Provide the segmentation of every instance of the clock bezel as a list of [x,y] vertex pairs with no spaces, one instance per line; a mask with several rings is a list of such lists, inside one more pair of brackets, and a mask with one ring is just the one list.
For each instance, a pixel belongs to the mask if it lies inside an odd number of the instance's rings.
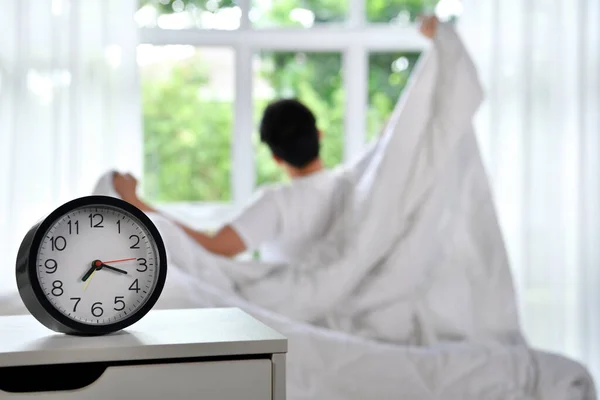
[[[16,266],[16,277],[19,293],[27,309],[38,321],[51,330],[61,333],[85,336],[97,336],[116,332],[124,329],[139,321],[152,309],[160,297],[166,281],[167,271],[167,258],[164,243],[158,229],[147,215],[136,207],[125,201],[114,197],[95,195],[77,198],[66,203],[57,208],[41,221],[32,227],[23,240],[19,249]],[[37,255],[45,234],[60,218],[76,209],[93,206],[102,207],[114,207],[132,215],[146,228],[154,241],[156,247],[158,263],[156,284],[144,303],[132,313],[114,323],[98,325],[88,324],[74,320],[60,312],[50,301],[45,294],[40,284],[37,274]]]

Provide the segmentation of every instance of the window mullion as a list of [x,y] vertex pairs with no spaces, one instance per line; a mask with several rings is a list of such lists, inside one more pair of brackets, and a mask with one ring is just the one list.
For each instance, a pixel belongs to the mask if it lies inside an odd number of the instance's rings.
[[246,30],[251,29],[251,25],[249,17],[249,14],[251,6],[251,0],[237,0],[237,3],[241,10],[240,30]]
[[349,10],[348,21],[349,25],[353,28],[360,28],[364,26],[366,18],[366,10],[365,6],[367,0],[349,0]]
[[232,146],[232,162],[231,167],[233,200],[236,205],[243,204],[252,194],[255,184],[255,173],[254,150],[252,142],[253,122],[253,105],[252,96],[253,82],[252,60],[253,54],[252,49],[248,44],[240,43],[235,46],[236,51],[235,70],[234,124]]
[[352,46],[346,50],[344,54],[343,67],[343,74],[344,86],[346,89],[345,97],[346,101],[345,103],[344,156],[345,160],[349,160],[357,156],[363,148],[365,143],[365,135],[367,111],[368,69],[368,60],[366,48],[359,46]]
[[371,50],[384,51],[420,51],[430,45],[429,41],[425,40],[414,27],[364,26],[360,28],[324,28],[302,29],[253,29],[229,31],[189,29],[185,30],[164,30],[157,28],[144,28],[140,30],[140,36],[141,43],[158,45],[177,44],[186,44],[198,46],[228,46],[240,43],[252,46],[256,49],[273,49],[305,51],[336,51],[353,46],[361,46]]

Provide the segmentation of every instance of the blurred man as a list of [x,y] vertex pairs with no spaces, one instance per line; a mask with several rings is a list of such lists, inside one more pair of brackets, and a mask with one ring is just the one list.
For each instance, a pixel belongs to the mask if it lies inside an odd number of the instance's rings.
[[[196,231],[182,224],[178,224],[191,237],[208,251],[231,258],[247,250],[260,250],[263,261],[290,263],[302,257],[312,245],[320,240],[328,226],[336,204],[334,200],[340,177],[336,170],[326,169],[319,154],[321,135],[315,117],[305,105],[294,99],[284,99],[273,102],[266,108],[260,126],[260,140],[268,146],[274,159],[292,180],[288,183],[262,187],[241,212],[214,235]],[[131,175],[115,174],[114,185],[121,198],[146,212],[158,212],[137,197],[137,182]],[[423,19],[420,30],[428,38],[435,37],[438,21],[434,16]]]

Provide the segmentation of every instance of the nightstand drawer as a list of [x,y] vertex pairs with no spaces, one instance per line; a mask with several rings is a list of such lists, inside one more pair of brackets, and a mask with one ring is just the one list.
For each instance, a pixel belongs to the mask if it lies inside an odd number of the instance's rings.
[[[186,399],[219,400],[272,400],[272,362],[268,359],[249,359],[247,360],[237,360],[157,364],[116,366],[108,367],[99,378],[87,386],[76,390],[30,393],[12,393],[0,392],[1,399],[57,400],[61,399],[94,400],[119,399],[138,399],[142,400],[157,399],[173,400]],[[34,375],[29,378],[35,380]]]
[[286,338],[241,310],[233,308],[210,309],[154,310],[128,330],[111,335],[87,337],[52,334],[30,315],[0,317],[0,399],[105,400],[112,399],[169,400],[190,399],[213,400],[286,400],[286,364],[287,342]]

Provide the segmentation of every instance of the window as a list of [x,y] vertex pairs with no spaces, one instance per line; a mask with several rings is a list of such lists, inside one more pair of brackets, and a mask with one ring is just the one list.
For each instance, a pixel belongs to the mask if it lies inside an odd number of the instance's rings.
[[441,19],[452,19],[458,16],[462,11],[462,5],[461,0],[442,0],[438,1],[424,0],[366,0],[366,7],[367,21],[374,23],[386,23],[402,25],[407,25],[413,23],[420,15],[435,12]]
[[138,63],[141,69],[142,97],[144,129],[144,176],[143,183],[145,197],[154,202],[195,201],[231,201],[230,175],[234,88],[234,54],[232,48],[198,48],[188,45],[171,45],[163,46],[141,45],[138,49]]
[[309,28],[321,24],[339,23],[346,20],[348,11],[348,0],[314,0],[310,1],[300,0],[251,0],[251,7],[249,13],[249,18],[253,26],[260,28],[275,27],[292,27]]
[[187,29],[191,28],[208,29],[233,30],[240,28],[241,14],[241,10],[235,1],[229,0],[140,0],[140,7],[136,15],[136,20],[139,26],[147,28],[176,29]]
[[257,185],[284,180],[284,175],[258,137],[257,127],[265,106],[275,98],[296,97],[313,109],[323,134],[322,155],[326,164],[332,166],[359,155],[365,144],[381,131],[427,41],[419,35],[412,23],[418,15],[433,4],[438,15],[449,19],[460,14],[460,0],[210,0],[141,0],[136,19],[140,27],[141,41],[138,52],[142,80],[145,165],[142,185],[146,198],[159,203],[194,202],[241,205],[251,196]]
[[412,70],[418,59],[420,54],[417,52],[412,52],[402,53],[378,52],[369,54],[369,72],[367,128],[368,139],[371,139],[380,133],[384,127],[388,117],[393,110],[397,100],[406,84]]

